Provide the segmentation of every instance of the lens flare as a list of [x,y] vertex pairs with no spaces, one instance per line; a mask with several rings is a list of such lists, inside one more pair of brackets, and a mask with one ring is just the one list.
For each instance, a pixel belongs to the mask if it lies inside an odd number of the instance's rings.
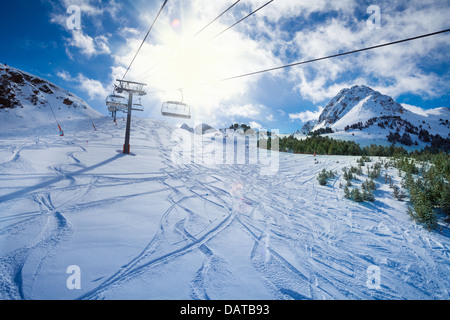
[[175,29],[178,29],[180,27],[181,23],[182,22],[178,19],[174,19],[171,24],[173,25],[171,26]]

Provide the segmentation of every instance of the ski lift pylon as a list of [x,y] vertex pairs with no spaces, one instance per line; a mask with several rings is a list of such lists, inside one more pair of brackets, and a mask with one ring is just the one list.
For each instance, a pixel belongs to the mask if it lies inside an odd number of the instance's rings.
[[182,95],[182,100],[181,102],[175,101],[167,101],[162,104],[161,113],[163,116],[170,117],[186,119],[191,119],[191,113],[189,105],[183,103],[183,99],[184,100],[182,91],[180,89],[180,91]]

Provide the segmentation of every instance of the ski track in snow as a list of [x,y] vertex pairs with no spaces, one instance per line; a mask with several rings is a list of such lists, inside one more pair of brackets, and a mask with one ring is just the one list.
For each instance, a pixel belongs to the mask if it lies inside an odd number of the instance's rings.
[[[96,125],[99,131],[77,129],[81,122],[72,122],[76,133],[70,135],[70,126],[64,139],[43,133],[34,139],[5,133],[0,134],[0,299],[91,299],[128,298],[127,293],[133,291],[133,297],[164,299],[219,299],[223,298],[280,299],[449,299],[450,243],[448,236],[437,231],[429,233],[406,217],[406,207],[386,198],[377,198],[375,203],[357,204],[347,200],[338,186],[343,168],[355,164],[356,157],[319,157],[319,163],[315,164],[312,156],[280,154],[279,173],[269,176],[260,175],[258,166],[232,165],[203,166],[199,164],[177,165],[171,159],[173,127],[162,122],[133,118],[132,151],[136,156],[123,156],[117,153],[123,140],[124,124],[115,127],[108,119],[101,119]],[[114,233],[93,234],[105,218],[124,218],[131,216],[123,225],[108,221],[117,234],[127,233],[128,240],[116,240],[130,250],[111,258],[108,253],[103,256],[113,263],[98,266],[103,260],[77,254],[77,259],[69,260],[70,250],[88,252],[109,252],[108,239],[114,239]],[[65,267],[78,262],[82,266],[83,289],[76,292],[66,289]],[[369,266],[378,266],[380,270],[380,289],[370,289],[367,284]],[[315,178],[323,168],[338,173],[326,186],[320,186]],[[165,270],[172,270],[178,281],[168,293],[164,289]],[[147,229],[134,222],[135,217],[156,227]],[[152,286],[147,291],[133,286],[151,281]],[[79,234],[86,234],[96,240],[84,244]],[[138,203],[158,199],[153,208]],[[56,287],[58,294],[55,298],[50,290]],[[60,274],[53,278],[56,269]]]

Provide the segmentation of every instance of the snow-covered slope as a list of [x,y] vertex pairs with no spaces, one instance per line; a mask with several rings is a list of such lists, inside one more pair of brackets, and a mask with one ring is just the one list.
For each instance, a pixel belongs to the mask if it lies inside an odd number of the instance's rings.
[[[211,154],[204,153],[204,162],[177,162],[178,134],[196,141],[201,137],[207,150],[225,150],[221,144],[216,148],[210,148],[211,137],[192,134],[159,121],[134,118],[131,142],[132,157],[118,153],[123,143],[125,122],[119,121],[116,127],[109,118],[97,119],[98,131],[93,131],[88,120],[67,121],[66,136],[60,137],[42,126],[25,132],[0,132],[0,299],[251,299],[450,299],[450,240],[448,230],[429,232],[409,219],[405,202],[394,201],[387,187],[377,180],[376,202],[359,204],[346,199],[340,187],[342,168],[356,165],[356,157],[319,156],[317,164],[312,155],[279,154],[279,169],[271,175],[262,174],[260,165],[218,165]],[[320,186],[315,178],[324,167],[338,174],[327,186]],[[396,169],[388,169],[396,184],[401,182]],[[78,271],[80,288],[70,288],[77,278],[74,269]],[[373,270],[380,271],[374,287]],[[197,153],[202,144],[193,146]]]
[[55,123],[55,117],[60,122],[70,119],[85,119],[102,117],[102,115],[91,108],[88,104],[78,97],[66,90],[42,78],[2,64],[0,64],[0,126],[5,129],[42,126],[40,125],[51,123]]
[[207,124],[201,123],[203,124],[198,124],[195,128],[191,128],[189,125],[185,124],[182,125],[181,128],[182,129],[186,130],[192,133],[196,133],[197,134],[202,135],[209,132],[214,132],[217,130]]

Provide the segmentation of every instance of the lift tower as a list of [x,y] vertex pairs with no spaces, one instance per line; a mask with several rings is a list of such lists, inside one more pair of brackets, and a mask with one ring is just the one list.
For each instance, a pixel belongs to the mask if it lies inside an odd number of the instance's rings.
[[134,110],[139,111],[143,111],[139,109],[133,109],[133,99],[134,93],[141,97],[147,94],[143,89],[146,84],[117,79],[120,85],[116,85],[116,92],[120,94],[120,93],[127,92],[129,96],[128,101],[128,108],[126,112],[127,114],[127,122],[125,138],[125,142],[123,148],[123,154],[130,154],[130,141],[131,119],[132,111]]

